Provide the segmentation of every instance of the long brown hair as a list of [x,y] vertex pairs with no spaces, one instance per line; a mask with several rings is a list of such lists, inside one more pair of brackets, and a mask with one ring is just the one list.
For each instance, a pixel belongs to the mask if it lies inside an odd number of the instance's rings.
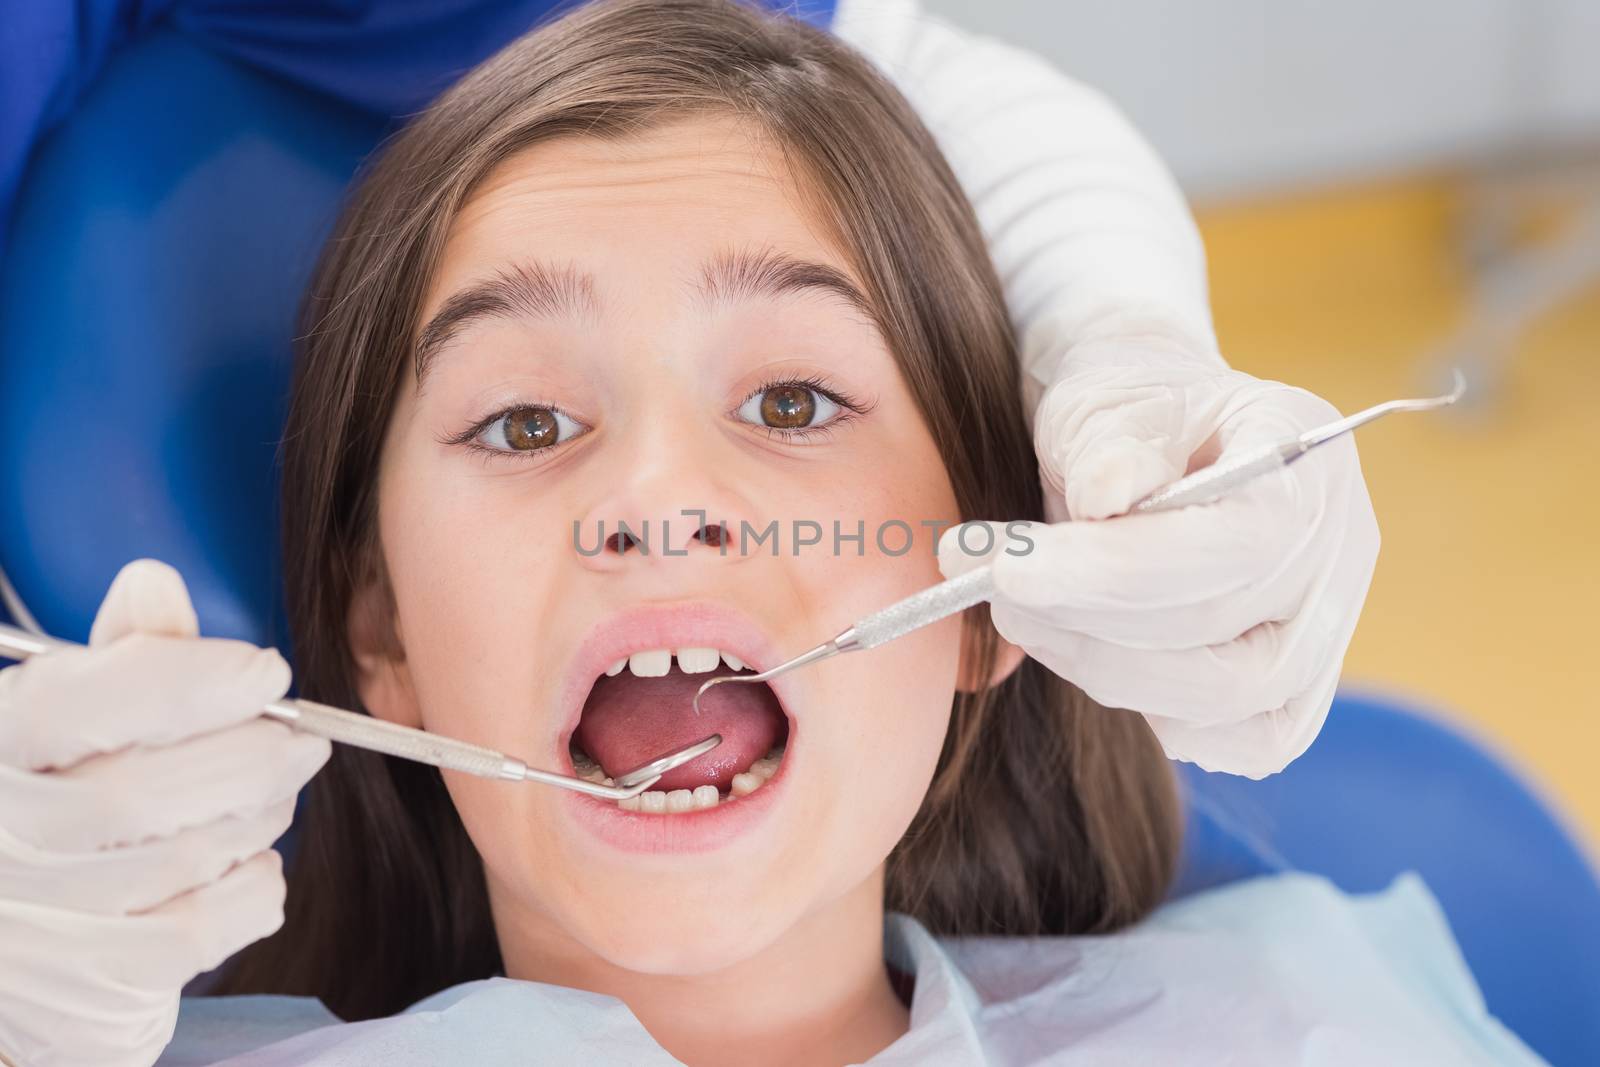
[[[723,0],[604,0],[519,39],[475,70],[402,131],[362,176],[320,263],[307,298],[284,448],[283,508],[286,590],[301,692],[320,701],[360,708],[345,625],[353,590],[385,574],[375,531],[375,489],[381,442],[413,344],[424,294],[455,211],[494,165],[527,144],[565,134],[619,139],[652,122],[700,111],[733,112],[773,138],[866,285],[878,322],[943,457],[963,518],[1042,518],[1041,484],[1021,409],[1015,346],[999,285],[973,213],[932,139],[902,97],[846,46],[800,23]],[[1171,773],[1146,723],[1133,713],[1096,707],[1081,692],[1030,660],[995,688],[957,696],[939,766],[922,808],[888,860],[886,906],[911,913],[937,934],[1041,935],[1110,930],[1138,919],[1161,900],[1175,867],[1180,821]],[[393,1013],[435,990],[496,973],[501,963],[480,861],[436,770],[341,746],[311,787],[281,931],[240,954],[217,992],[269,991],[317,996],[346,1020]],[[982,608],[967,616],[964,647],[981,678],[995,661],[999,642]]]

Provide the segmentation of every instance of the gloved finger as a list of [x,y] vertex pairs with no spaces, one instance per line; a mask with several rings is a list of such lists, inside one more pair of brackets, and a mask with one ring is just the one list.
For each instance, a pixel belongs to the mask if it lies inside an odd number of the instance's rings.
[[65,768],[92,754],[116,751],[135,743],[160,745],[237,723],[258,715],[265,704],[284,696],[292,676],[287,664],[277,652],[234,640],[161,637],[134,631],[96,649],[70,648],[50,653],[0,671],[0,763],[27,769]]
[[113,977],[137,987],[179,988],[196,975],[215,968],[241,948],[276,931],[282,924],[286,889],[280,854],[271,849],[258,853],[217,880],[132,917],[94,920],[124,927],[120,950],[112,962],[120,968]]
[[1261,623],[1229,642],[1196,648],[1151,650],[1130,647],[1051,627],[1048,621],[1002,603],[991,607],[991,618],[1003,638],[1024,648],[1030,655],[1104,705],[1184,720],[1200,727],[1231,723],[1280,705],[1304,689],[1339,643],[1339,635],[1327,631],[1316,613],[1298,615],[1287,623]]
[[[134,987],[108,974],[107,962],[117,960],[124,928],[115,920],[104,920],[57,908],[0,899],[0,1006],[0,1049],[17,1065],[56,1062],[69,1052],[74,1059],[63,1061],[82,1064],[153,1063],[171,1040],[178,1009],[180,986]],[[110,970],[119,973],[126,969],[119,960]]]
[[281,858],[275,850],[257,853],[216,880],[142,912],[127,916],[94,915],[56,907],[0,899],[0,932],[7,936],[0,958],[35,961],[34,972],[44,983],[52,981],[46,971],[53,962],[62,964],[54,981],[60,1003],[78,1005],[94,1000],[97,990],[106,990],[105,1000],[125,1009],[147,995],[175,1000],[185,981],[216,966],[240,948],[275,931],[281,924],[285,890]]
[[1337,550],[1348,518],[1345,499],[1328,500],[1315,453],[1288,470],[1259,478],[1214,503],[1163,512],[1135,514],[1098,522],[1069,522],[1029,528],[1035,550],[1024,555],[1001,554],[993,559],[997,599],[1051,613],[1058,625],[1122,644],[1147,647],[1196,647],[1228,641],[1261,622],[1288,618],[1298,609],[1317,573]]
[[941,534],[936,547],[936,557],[942,575],[947,581],[991,561],[996,555],[1006,551],[1025,551],[1031,547],[1029,542],[1017,539],[1015,533],[1030,528],[1032,523],[1009,523],[975,520],[950,527]]
[[86,913],[117,915],[145,910],[217,879],[236,864],[272,846],[291,826],[296,798],[288,796],[252,814],[227,816],[170,836],[127,847],[72,851],[39,848],[0,829],[0,898],[45,904]]
[[108,643],[128,633],[141,632],[177,637],[193,637],[199,635],[198,620],[185,584],[179,572],[168,564],[155,559],[143,558],[131,561],[118,572],[104,597],[91,627],[88,644],[93,647]]
[[1278,506],[1260,490],[1245,490],[1232,499],[1203,507],[1092,522],[1040,524],[1027,529],[1034,550],[1021,556],[994,557],[995,604],[1006,603],[1051,617],[1058,629],[1072,630],[1113,642],[1144,647],[1186,648],[1227,642],[1260,622],[1287,617],[1310,577],[1305,566],[1306,534],[1278,520]]
[[231,815],[247,815],[295,795],[326,761],[330,753],[330,742],[269,719],[260,719],[158,748],[135,747],[94,757],[64,771],[45,774],[8,772],[0,781],[9,810],[0,813],[0,821],[13,836],[38,848],[58,852],[82,851],[142,843]]
[[1035,420],[1035,443],[1047,489],[1063,500],[1071,520],[1097,519],[1125,512],[1137,499],[1185,474],[1190,459],[1212,433],[1226,396],[1210,377],[1199,377],[1186,389],[1132,370],[1105,368],[1091,375],[1077,375],[1058,382],[1045,393]]
[[[996,559],[996,583],[1002,598],[1033,606],[1053,605],[1076,616],[1066,625],[1121,643],[1135,644],[1150,620],[1130,618],[1129,610],[1159,610],[1173,647],[1189,647],[1226,641],[1261,621],[1285,616],[1300,598],[1331,538],[1339,536],[1336,518],[1342,514],[1343,499],[1331,500],[1360,479],[1353,443],[1345,439],[1323,447],[1288,470],[1260,478],[1214,503],[1164,513],[1127,515],[1105,523],[1079,522],[1057,525],[1041,537],[1040,550],[1027,557]],[[1182,448],[1205,446],[1183,461],[1196,467],[1228,459],[1292,436],[1337,414],[1325,401],[1305,391],[1262,381],[1221,393],[1207,378],[1182,396],[1200,395],[1206,410],[1183,418],[1195,427],[1180,433]]]
[[1335,694],[1342,656],[1336,656],[1304,692],[1289,699],[1283,706],[1256,714],[1236,723],[1210,728],[1158,716],[1147,716],[1148,722],[1169,758],[1191,762],[1208,771],[1220,771],[1257,779],[1279,772],[1307,750],[1323,726]]
[[1063,479],[1067,514],[1074,520],[1095,520],[1123,514],[1135,503],[1156,489],[1184,476],[1189,446],[1179,438],[1153,441],[1125,435],[1095,440],[1091,449],[1074,463]]

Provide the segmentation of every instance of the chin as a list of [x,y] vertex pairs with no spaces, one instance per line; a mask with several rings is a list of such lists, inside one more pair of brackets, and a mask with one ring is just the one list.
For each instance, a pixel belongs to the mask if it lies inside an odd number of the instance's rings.
[[669,905],[647,899],[587,915],[567,929],[593,953],[616,967],[640,974],[690,976],[719,972],[755,956],[779,937],[790,924],[755,903],[719,892]]

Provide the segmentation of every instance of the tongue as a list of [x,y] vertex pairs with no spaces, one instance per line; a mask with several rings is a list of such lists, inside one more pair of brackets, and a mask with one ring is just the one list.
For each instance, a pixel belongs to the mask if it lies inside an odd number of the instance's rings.
[[670,790],[712,784],[726,792],[734,776],[767,753],[786,730],[786,721],[774,693],[763,683],[718,685],[701,700],[701,713],[696,716],[691,705],[697,688],[713,676],[733,673],[724,667],[712,673],[684,674],[675,666],[665,677],[638,678],[626,670],[615,676],[599,678],[585,703],[574,739],[612,777],[716,733],[723,741],[709,752],[665,774],[651,789]]

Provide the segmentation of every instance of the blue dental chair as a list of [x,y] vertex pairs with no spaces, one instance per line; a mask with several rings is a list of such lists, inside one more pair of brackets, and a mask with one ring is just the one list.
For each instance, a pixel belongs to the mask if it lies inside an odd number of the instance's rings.
[[[152,31],[113,60],[69,121],[40,147],[21,187],[0,279],[0,569],[10,581],[13,618],[82,641],[105,587],[123,562],[145,554],[169,561],[186,574],[205,632],[287,647],[276,567],[275,458],[287,389],[293,310],[346,182],[386,128],[384,120],[314,96],[213,53],[172,30]],[[1402,870],[1417,869],[1440,900],[1492,1011],[1554,1064],[1600,1064],[1600,884],[1573,839],[1536,795],[1484,747],[1418,709],[1347,693],[1336,702],[1319,742],[1285,773],[1259,783],[1182,768],[1190,819],[1180,894],[1288,867],[1319,872],[1352,892],[1380,889]]]

